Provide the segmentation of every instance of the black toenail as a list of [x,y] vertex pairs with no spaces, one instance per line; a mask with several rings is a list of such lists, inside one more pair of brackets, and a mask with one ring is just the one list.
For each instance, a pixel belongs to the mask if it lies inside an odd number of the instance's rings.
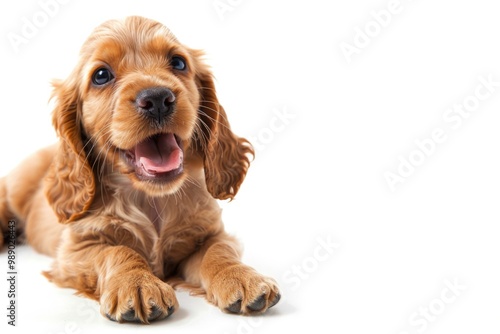
[[262,295],[250,304],[247,307],[252,311],[259,311],[263,309],[266,305],[266,295],[264,294]]
[[233,313],[239,313],[241,312],[241,308],[242,300],[240,299],[234,303],[230,305],[226,308],[227,311]]
[[275,305],[280,301],[281,297],[282,296],[278,293],[272,302],[270,303],[269,308],[273,307]]

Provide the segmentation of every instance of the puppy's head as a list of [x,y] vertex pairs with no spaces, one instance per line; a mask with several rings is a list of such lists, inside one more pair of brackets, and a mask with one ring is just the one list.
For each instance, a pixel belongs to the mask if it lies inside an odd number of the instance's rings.
[[92,204],[95,188],[104,169],[126,175],[135,187],[150,196],[160,196],[174,193],[180,189],[188,176],[188,170],[194,168],[200,160],[200,167],[204,167],[207,189],[217,199],[233,199],[249,167],[249,155],[254,154],[250,144],[232,133],[224,110],[218,102],[211,73],[201,60],[202,52],[184,47],[166,27],[157,22],[139,17],[131,17],[121,21],[108,21],[97,28],[82,46],[80,63],[65,81],[55,83],[54,94],[57,100],[53,116],[53,123],[61,139],[61,147],[51,169],[47,190],[48,199],[61,221],[70,221],[81,217]]

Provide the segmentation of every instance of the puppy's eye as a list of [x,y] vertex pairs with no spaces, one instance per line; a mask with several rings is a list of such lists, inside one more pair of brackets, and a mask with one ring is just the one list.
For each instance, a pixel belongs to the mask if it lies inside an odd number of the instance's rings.
[[173,69],[180,71],[184,71],[187,67],[185,59],[180,56],[173,56],[170,61],[170,63]]
[[114,77],[112,73],[106,68],[99,68],[99,69],[95,71],[92,77],[92,80],[93,84],[98,85],[103,85],[114,79]]

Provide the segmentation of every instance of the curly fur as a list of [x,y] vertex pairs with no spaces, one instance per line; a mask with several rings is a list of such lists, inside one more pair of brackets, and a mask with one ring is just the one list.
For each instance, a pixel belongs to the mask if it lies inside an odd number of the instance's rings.
[[[280,299],[276,282],[240,262],[241,250],[236,240],[224,231],[217,199],[233,199],[240,187],[249,167],[253,149],[248,141],[235,135],[231,130],[226,113],[218,101],[212,75],[202,60],[203,53],[180,44],[170,31],[158,22],[139,17],[130,17],[120,21],[109,21],[98,27],[83,45],[78,64],[66,80],[54,82],[55,107],[53,114],[53,124],[60,139],[59,143],[39,151],[22,163],[6,177],[0,179],[0,226],[5,233],[8,219],[15,219],[33,248],[55,258],[53,268],[44,274],[59,286],[73,288],[80,294],[100,301],[102,315],[119,322],[134,321],[145,323],[169,316],[178,306],[173,286],[189,288],[226,312],[248,314],[264,312]],[[184,153],[183,172],[169,181],[143,180],[125,158],[123,153],[159,132],[176,134]],[[141,90],[157,86],[170,88],[176,98],[175,110],[165,124],[154,125],[139,113],[133,102]],[[91,83],[92,73],[100,66],[108,66],[116,77],[109,85],[97,87]],[[187,70],[181,73],[170,68],[167,58],[173,54],[180,55],[186,59]]]

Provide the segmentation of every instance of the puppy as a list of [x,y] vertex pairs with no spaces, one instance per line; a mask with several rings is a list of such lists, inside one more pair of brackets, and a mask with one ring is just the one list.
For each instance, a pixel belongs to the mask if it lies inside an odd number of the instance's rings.
[[54,83],[55,106],[52,121],[60,140],[56,145],[41,150],[23,162],[5,178],[0,179],[0,222],[3,232],[7,232],[9,220],[15,220],[30,245],[40,252],[55,257],[53,268],[44,274],[58,286],[73,288],[80,294],[99,301],[101,314],[114,321],[147,323],[170,316],[178,307],[173,285],[189,288],[226,312],[241,314],[263,313],[279,301],[280,295],[276,282],[240,262],[241,250],[236,240],[224,231],[217,199],[233,199],[245,176],[254,152],[250,143],[232,132],[225,112],[218,100],[211,72],[202,61],[202,52],[185,47],[160,23],[141,17],[129,17],[122,21],[109,21],[96,28],[82,47],[79,62],[66,80]]

